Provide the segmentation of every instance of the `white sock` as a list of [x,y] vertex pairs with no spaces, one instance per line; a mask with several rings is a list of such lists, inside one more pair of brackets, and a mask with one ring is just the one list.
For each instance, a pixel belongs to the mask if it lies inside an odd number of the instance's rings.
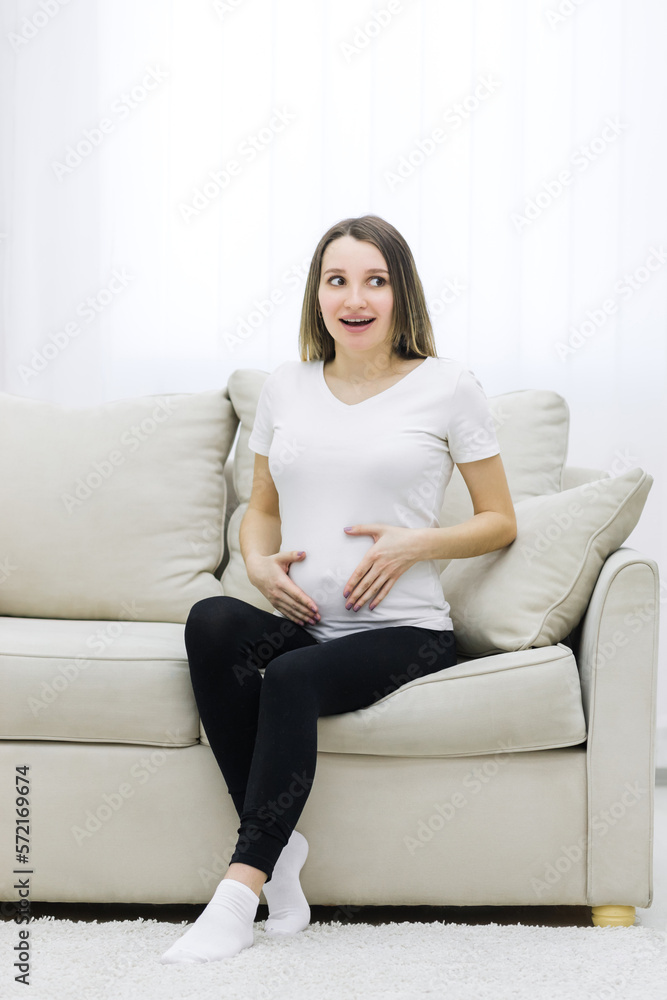
[[299,874],[306,860],[308,852],[308,841],[294,829],[287,844],[283,849],[275,866],[270,881],[264,884],[263,889],[269,908],[269,916],[265,925],[265,933],[269,936],[279,936],[296,934],[307,927],[310,921],[310,908],[299,881]]
[[191,927],[159,958],[162,964],[186,962],[210,962],[233,956],[254,943],[253,923],[260,897],[245,884],[231,878],[224,878],[217,888],[210,902]]

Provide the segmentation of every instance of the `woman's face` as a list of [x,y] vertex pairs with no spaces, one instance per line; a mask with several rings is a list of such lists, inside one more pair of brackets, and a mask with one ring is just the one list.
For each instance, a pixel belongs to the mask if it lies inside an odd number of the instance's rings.
[[[325,326],[337,344],[354,351],[366,351],[375,347],[391,346],[390,332],[393,312],[393,295],[386,262],[381,252],[371,243],[347,235],[335,239],[325,249],[322,260],[318,298]],[[363,323],[345,322],[361,318]]]

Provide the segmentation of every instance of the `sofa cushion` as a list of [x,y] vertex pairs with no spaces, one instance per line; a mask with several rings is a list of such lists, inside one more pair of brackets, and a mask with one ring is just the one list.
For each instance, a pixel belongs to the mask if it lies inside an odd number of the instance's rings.
[[0,614],[22,617],[114,620],[127,616],[127,607],[136,608],[136,619],[183,623],[192,605],[199,599],[223,593],[214,573],[223,559],[226,492],[224,466],[239,422],[224,389],[197,393],[147,396],[78,409],[0,392],[0,551],[7,567],[0,593]]
[[[572,651],[564,644],[476,659],[459,658],[457,665],[417,679],[409,680],[409,664],[405,665],[406,684],[369,706],[356,711],[317,719],[319,752],[381,755],[395,757],[444,757],[555,748],[579,744],[587,738],[577,666]],[[208,742],[202,725],[201,742]]]
[[186,746],[199,742],[199,717],[191,685],[182,624],[128,621],[79,621],[0,617],[0,733],[0,739]]
[[[142,622],[76,621],[0,618],[0,686],[5,693],[0,705],[0,739],[185,746],[207,740],[192,691],[182,624]],[[578,673],[572,650],[563,645],[475,659],[461,657],[457,666],[412,680],[406,663],[404,685],[367,708],[318,720],[318,747],[322,752],[381,754],[391,756],[452,756],[493,752],[504,749],[521,750],[547,749],[581,743],[586,735]]]
[[510,546],[472,558],[452,560],[441,577],[444,592],[450,604],[458,650],[468,655],[484,656],[490,653],[553,645],[567,636],[577,625],[585,612],[602,566],[607,557],[622,545],[637,524],[654,479],[639,467],[616,477],[608,477],[549,496],[530,498],[515,504],[517,536]]

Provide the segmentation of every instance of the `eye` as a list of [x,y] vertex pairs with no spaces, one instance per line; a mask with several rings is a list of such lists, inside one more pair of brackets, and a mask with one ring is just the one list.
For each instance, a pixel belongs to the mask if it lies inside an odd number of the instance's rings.
[[[381,287],[385,284],[387,284],[387,280],[381,276],[378,275],[370,277],[369,281],[378,281],[382,284],[378,285],[373,286],[375,287]],[[332,283],[339,280],[344,282],[344,278],[340,275],[333,275],[328,279],[328,283]],[[335,285],[335,287],[342,287],[339,285]]]

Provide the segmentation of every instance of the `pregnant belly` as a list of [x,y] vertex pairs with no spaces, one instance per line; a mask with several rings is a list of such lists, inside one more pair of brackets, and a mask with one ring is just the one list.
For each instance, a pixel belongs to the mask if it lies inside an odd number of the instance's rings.
[[288,577],[317,605],[323,624],[360,624],[382,620],[395,621],[409,614],[418,615],[435,606],[441,606],[442,589],[433,563],[425,561],[416,563],[396,580],[389,592],[371,612],[368,607],[371,597],[357,613],[345,607],[349,600],[342,595],[350,577],[374,542],[372,536],[347,536],[333,542],[320,538],[317,543],[308,546],[301,531],[301,541],[292,546],[284,539],[281,547],[298,549],[300,543],[306,554],[303,559],[290,565]]
[[[307,554],[300,560],[291,564],[289,570],[290,579],[309,597],[314,600],[323,618],[326,611],[345,612],[345,605],[347,601],[343,596],[346,583],[368,549],[374,544],[371,536],[342,537],[339,541],[321,537],[314,543],[310,545],[304,539],[301,531],[300,545]],[[291,546],[284,538],[281,548],[298,548],[298,544]]]

